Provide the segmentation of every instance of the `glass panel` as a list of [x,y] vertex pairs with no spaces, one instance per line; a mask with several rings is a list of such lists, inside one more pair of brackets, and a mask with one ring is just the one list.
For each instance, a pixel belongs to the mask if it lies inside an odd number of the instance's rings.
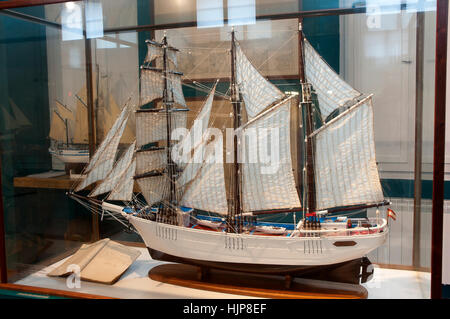
[[[154,60],[148,61],[146,40],[161,41],[165,35],[169,45],[177,49],[177,61],[169,52],[165,67],[180,73],[182,91],[176,92],[178,75],[169,72],[161,82],[150,76],[147,80],[156,86],[170,78],[161,91],[168,87],[173,89],[172,99],[184,98],[188,107],[186,128],[191,128],[211,89],[218,79],[209,125],[223,134],[224,154],[228,157],[227,130],[233,127],[231,95],[231,33],[233,29],[240,49],[260,76],[250,73],[242,78],[286,94],[301,95],[299,63],[299,21],[295,16],[261,19],[266,15],[290,14],[299,11],[328,10],[326,15],[304,17],[302,24],[303,34],[318,55],[312,58],[330,74],[338,74],[337,84],[326,78],[327,93],[344,81],[358,93],[373,94],[373,118],[376,161],[384,197],[391,202],[397,220],[388,217],[386,207],[353,210],[343,215],[354,219],[354,229],[332,233],[355,237],[385,233],[385,226],[361,231],[358,227],[387,217],[390,230],[386,242],[367,254],[376,267],[374,279],[365,284],[371,298],[396,297],[387,279],[404,270],[411,297],[429,298],[431,242],[431,216],[435,57],[436,1],[337,1],[258,0],[238,1],[177,1],[122,1],[71,2],[13,10],[28,16],[12,17],[10,12],[0,13],[0,146],[9,282],[31,284],[37,272],[70,255],[84,243],[108,238],[140,248],[142,264],[151,267],[142,237],[125,221],[102,211],[99,203],[91,200],[87,208],[67,196],[66,192],[74,189],[89,159],[90,148],[107,149],[122,133],[118,146],[111,151],[115,164],[136,138],[136,127],[142,124],[132,111],[122,131],[115,123],[128,104],[137,108],[142,100],[141,66],[156,73],[165,68],[157,47]],[[216,200],[232,196],[233,166],[226,162],[224,175],[216,169],[194,171],[196,176],[225,176],[226,195],[218,187],[204,195],[203,201],[210,200],[213,193]],[[276,225],[300,222],[306,212],[306,187],[301,184],[301,210],[258,217],[260,221]],[[312,100],[316,111],[312,126],[323,131],[344,108],[321,117],[320,83],[313,83]],[[145,202],[145,191],[134,184],[135,196],[131,210]],[[141,107],[146,111],[164,106],[160,98]],[[291,158],[294,170],[302,170],[304,162],[298,159],[300,151]],[[156,197],[162,198],[167,190],[166,181],[158,184],[161,190]],[[352,181],[335,182],[354,191]],[[86,197],[92,189],[92,185],[76,194]],[[168,154],[160,152],[157,157],[164,163]],[[346,162],[339,168],[350,170],[355,167]],[[166,25],[152,30],[137,26]],[[121,196],[126,190],[116,187],[115,196]],[[158,177],[139,184],[149,187]],[[347,137],[336,134],[336,144]],[[334,9],[349,9],[342,16]],[[29,16],[37,17],[45,21],[30,21]],[[184,119],[181,115],[176,124],[182,126]],[[116,294],[105,289],[100,289],[106,295]],[[242,124],[249,120],[244,110]],[[358,145],[358,150],[364,153],[364,145]],[[141,153],[149,154],[149,149],[140,149]],[[170,139],[158,145],[164,148]],[[123,181],[121,177],[107,181]],[[297,145],[291,137],[292,148]]]

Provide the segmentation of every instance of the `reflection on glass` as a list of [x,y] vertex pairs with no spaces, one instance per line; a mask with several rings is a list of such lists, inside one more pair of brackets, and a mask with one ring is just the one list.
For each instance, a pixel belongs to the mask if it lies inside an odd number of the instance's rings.
[[86,16],[86,38],[94,38],[103,37],[103,16],[102,7],[101,3],[95,2],[86,2],[85,12]]
[[77,3],[71,2],[67,2],[64,6],[61,13],[62,31],[62,41],[78,40],[83,38],[82,13],[81,6]]
[[199,28],[214,27],[223,26],[223,0],[197,0],[197,27]]
[[106,40],[101,39],[97,39],[97,49],[101,49],[116,48],[117,44],[114,42],[113,42]]
[[256,15],[255,0],[228,0],[228,25],[234,25],[255,24],[256,22]]

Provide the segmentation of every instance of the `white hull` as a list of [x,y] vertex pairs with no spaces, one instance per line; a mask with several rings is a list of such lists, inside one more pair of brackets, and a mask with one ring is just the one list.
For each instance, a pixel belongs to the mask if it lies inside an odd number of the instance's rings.
[[[148,248],[176,257],[210,262],[294,266],[312,266],[331,265],[361,258],[384,243],[387,237],[388,231],[387,226],[384,231],[376,234],[345,236],[313,237],[264,236],[244,234],[237,234],[196,229],[159,223],[129,215],[125,215],[138,231]],[[335,242],[348,242],[350,241],[356,242],[351,246],[336,246]]]
[[89,161],[89,152],[88,150],[76,149],[49,149],[50,154],[54,156],[65,163],[88,163]]

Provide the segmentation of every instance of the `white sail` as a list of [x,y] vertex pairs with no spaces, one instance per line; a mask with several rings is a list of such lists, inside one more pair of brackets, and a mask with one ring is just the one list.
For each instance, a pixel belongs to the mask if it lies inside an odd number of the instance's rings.
[[185,167],[189,159],[190,154],[192,150],[196,149],[202,142],[206,138],[206,134],[210,117],[214,96],[216,86],[214,86],[204,104],[201,110],[198,114],[194,121],[192,126],[187,135],[176,145],[174,151],[177,155],[172,159],[181,167]]
[[203,165],[203,162],[205,158],[207,141],[205,139],[195,150],[192,157],[189,161],[184,167],[183,171],[177,181],[178,187],[182,187],[194,179],[197,175],[200,169]]
[[113,166],[117,151],[118,146],[126,125],[130,109],[129,104],[123,108],[123,109],[120,115],[109,132],[106,137],[102,142],[84,171],[88,173],[81,183],[77,185],[75,191],[79,191],[99,180],[103,180],[111,170]]
[[224,167],[222,155],[223,149],[223,141],[222,137],[218,137],[217,139],[207,145],[205,159],[194,180],[187,186],[185,191],[181,200],[181,205],[207,211],[225,215],[228,211],[226,195],[225,182]]
[[293,98],[289,97],[261,115],[253,121],[248,122],[239,133],[242,168],[242,199],[244,211],[270,210],[288,208],[297,208],[301,207],[293,173],[291,158],[290,137],[290,110]]
[[[162,44],[156,43],[152,41],[146,40],[147,46],[147,53],[146,57],[144,61],[146,63],[150,63],[156,60],[157,64],[159,68],[163,62],[162,59],[164,55],[164,49]],[[178,66],[177,59],[177,54],[178,50],[174,48],[169,46],[166,51],[167,55],[167,58],[170,64],[170,68],[175,68]]]
[[120,179],[117,184],[117,185],[111,192],[108,196],[108,200],[114,200],[131,201],[133,194],[134,179],[133,176],[135,172],[136,166],[136,160],[135,158],[122,175]]
[[120,181],[122,176],[127,170],[131,163],[133,159],[134,152],[135,146],[135,142],[129,146],[129,147],[123,156],[119,159],[110,172],[102,182],[96,186],[94,190],[87,196],[93,197],[109,192],[118,186],[118,182]]
[[322,58],[314,49],[309,42],[305,38],[304,43],[304,52],[305,74],[307,81],[311,84],[317,95],[319,104],[319,108],[323,119],[324,119],[337,108],[343,105],[347,102],[362,94],[356,90],[343,80],[339,76]]
[[264,78],[250,62],[245,55],[236,41],[236,78],[239,90],[243,97],[248,117],[252,118],[265,109],[273,103],[283,98],[284,94],[279,89]]
[[174,102],[186,108],[186,104],[184,96],[182,89],[181,79],[181,75],[169,72],[167,76],[168,80],[167,82],[168,88],[168,95],[167,97],[169,102]]
[[138,185],[140,186],[141,192],[145,199],[148,205],[152,205],[163,200],[167,199],[170,191],[170,181],[168,177],[164,175],[160,175],[156,176],[152,176],[140,178],[136,179]]
[[136,170],[137,175],[146,173],[151,171],[164,169],[167,165],[167,151],[164,147],[164,149],[138,151],[136,154],[137,165]]
[[[167,114],[164,109],[160,111],[140,111],[136,112],[136,134],[137,148],[154,142],[165,140],[167,139]],[[177,111],[171,112],[171,126],[172,130],[177,128],[186,127],[187,113],[186,111]]]
[[376,162],[373,127],[373,117],[371,96],[354,106],[346,113],[332,121],[315,135],[315,161],[316,201],[317,209],[324,209],[333,207],[382,202],[384,199]]
[[162,98],[164,91],[164,80],[160,71],[157,71],[143,68],[141,69],[140,90],[140,104],[143,105],[151,102],[156,99]]
[[167,57],[170,63],[174,65],[173,66],[174,68],[178,67],[177,56],[177,50],[173,49],[174,48],[169,48],[167,51]]
[[163,56],[163,49],[161,46],[154,43],[150,41],[146,41],[147,45],[147,54],[145,59],[144,62],[149,63],[150,63],[156,59],[157,58],[159,58]]

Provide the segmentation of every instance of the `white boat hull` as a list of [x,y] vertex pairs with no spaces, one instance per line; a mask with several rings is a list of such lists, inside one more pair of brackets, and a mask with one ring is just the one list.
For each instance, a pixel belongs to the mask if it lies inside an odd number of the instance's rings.
[[88,163],[89,161],[89,151],[80,149],[81,150],[73,149],[59,149],[55,150],[53,149],[49,149],[50,154],[54,156],[65,163]]
[[360,258],[364,256],[384,243],[387,237],[388,232],[387,228],[381,233],[353,236],[305,237],[265,236],[229,233],[196,229],[159,223],[150,220],[128,215],[128,219],[138,231],[149,249],[158,252],[184,259],[209,262],[260,265],[287,266],[318,266],[338,264]]

